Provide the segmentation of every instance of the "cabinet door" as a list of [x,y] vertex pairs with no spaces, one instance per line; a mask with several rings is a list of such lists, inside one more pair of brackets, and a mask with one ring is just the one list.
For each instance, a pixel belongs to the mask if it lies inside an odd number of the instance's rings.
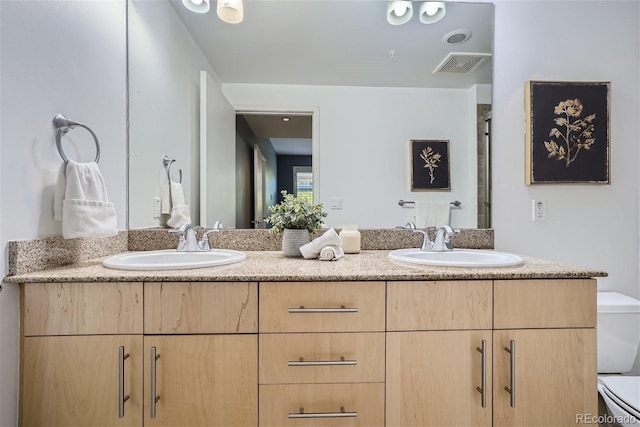
[[257,298],[258,291],[256,282],[161,282],[157,283],[145,282],[144,287],[145,308],[144,313],[144,326],[145,334],[196,334],[219,333],[246,333],[257,332],[258,303]]
[[145,399],[144,420],[145,426],[257,426],[257,363],[257,335],[165,335],[165,336],[145,336]]
[[596,329],[541,329],[539,330],[503,330],[494,332],[494,425],[499,426],[561,426],[578,425],[578,414],[597,414],[597,382]]
[[80,427],[95,426],[142,426],[142,336],[129,335],[113,336],[71,336],[25,337],[23,343],[21,397],[21,425],[38,427],[49,426],[76,426]]
[[[396,332],[387,334],[386,426],[490,426],[492,421],[491,410],[491,331],[426,331],[424,332]],[[478,349],[483,347],[484,340],[484,356]]]
[[143,319],[142,306],[143,289],[142,283],[130,282],[120,283],[31,283],[23,286],[23,330],[24,336],[61,335],[142,334]]

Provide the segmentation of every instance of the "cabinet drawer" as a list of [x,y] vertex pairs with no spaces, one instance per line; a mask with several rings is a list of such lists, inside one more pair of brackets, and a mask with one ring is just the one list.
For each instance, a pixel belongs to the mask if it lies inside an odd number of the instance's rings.
[[360,382],[385,382],[385,333],[315,333],[313,334],[261,334],[259,339],[260,349],[259,380],[261,384],[288,383],[337,383]]
[[340,332],[363,331],[385,331],[385,282],[261,282],[260,287],[260,332]]
[[477,329],[492,329],[492,281],[473,280],[471,281],[431,281],[389,282],[387,288],[387,331],[432,330]]
[[259,422],[260,427],[275,426],[361,426],[371,427],[384,425],[384,383],[369,383],[367,384],[305,384],[283,385],[260,385]]
[[561,279],[539,280],[499,280],[494,282],[494,329],[534,328],[551,328],[596,327],[597,301],[596,279]]
[[141,334],[143,325],[143,296],[141,283],[34,283],[23,285],[23,330],[25,336],[49,335],[119,334]]
[[144,283],[145,301],[145,334],[216,333],[246,333],[257,332],[257,282],[161,282],[161,283]]

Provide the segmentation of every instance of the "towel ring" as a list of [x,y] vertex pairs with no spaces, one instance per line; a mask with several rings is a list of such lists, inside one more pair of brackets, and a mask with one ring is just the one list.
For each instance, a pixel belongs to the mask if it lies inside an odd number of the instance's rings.
[[[164,155],[162,161],[163,159],[163,164],[167,169],[167,175],[170,183],[172,181],[170,167],[171,169],[171,164],[175,162],[177,160],[168,157],[167,155]],[[179,181],[176,182],[182,183],[182,169],[179,169]]]
[[62,136],[77,126],[84,128],[91,134],[94,140],[96,148],[96,156],[94,161],[98,163],[100,156],[100,147],[98,139],[94,132],[90,128],[83,124],[69,120],[68,118],[61,114],[57,114],[53,120],[53,125],[56,130],[56,146],[63,161],[68,162],[68,158],[64,152],[62,145]]

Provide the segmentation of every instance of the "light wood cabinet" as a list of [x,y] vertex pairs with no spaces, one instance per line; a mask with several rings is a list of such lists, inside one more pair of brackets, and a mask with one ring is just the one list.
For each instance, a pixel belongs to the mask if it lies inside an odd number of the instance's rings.
[[261,333],[298,332],[340,332],[385,331],[385,282],[261,282],[260,287],[259,319]]
[[20,424],[24,426],[173,426],[256,426],[258,421],[257,283],[240,282],[236,283],[97,283],[29,284],[23,285],[23,331],[21,372]]
[[[592,328],[577,328],[573,329],[548,329],[502,330],[494,331],[494,426],[564,426],[579,425],[576,414],[597,414],[597,381],[596,330]],[[510,354],[504,349],[514,349]]]
[[144,426],[256,426],[258,417],[257,408],[258,391],[257,378],[257,335],[233,335],[180,335],[146,336],[144,345],[146,359],[144,393],[145,397]]
[[22,287],[22,332],[20,426],[58,426],[316,426],[507,426],[576,425],[576,414],[597,413],[596,334],[596,281],[591,279],[534,279],[530,280],[490,280],[331,282],[236,282],[58,283],[27,284]]
[[492,422],[491,398],[492,286],[492,281],[417,281],[413,282],[389,282],[387,289],[387,332],[386,355],[387,363],[386,386],[386,422],[388,426],[490,426]]
[[385,282],[262,282],[259,289],[260,295],[259,341],[260,349],[259,377],[260,381],[259,426],[315,426],[384,426],[385,337]]
[[[387,362],[386,401],[388,426],[490,426],[492,422],[491,367],[491,331],[422,331],[389,333],[387,339]],[[481,349],[484,341],[485,356],[477,349]]]
[[206,333],[257,333],[257,317],[258,313],[257,282],[243,282],[239,283],[223,282],[218,283],[214,282],[145,282],[144,286],[145,304],[145,334],[183,334]]
[[349,384],[303,384],[281,385],[260,385],[260,427],[309,426],[321,426],[380,427],[384,426],[384,383],[351,383]]
[[260,347],[259,364],[260,384],[295,383],[333,383],[356,382],[385,382],[385,334],[381,332],[367,333],[261,334],[259,342]]
[[22,287],[22,326],[24,336],[53,335],[87,335],[110,334],[141,334],[143,322],[143,290],[142,283],[39,283],[29,284]]
[[[577,425],[576,414],[597,413],[597,378],[595,333],[596,315],[596,280],[571,279],[567,280],[509,280],[489,282],[389,282],[387,294],[387,362],[386,395],[387,426],[506,426]],[[485,345],[484,360],[480,351],[481,343]],[[479,383],[484,376],[484,387]]]
[[32,427],[53,426],[85,427],[122,426],[142,426],[142,392],[142,335],[105,335],[101,336],[50,336],[28,337],[23,338],[21,376],[20,425]]
[[579,425],[576,414],[597,414],[597,358],[596,325],[597,319],[596,294],[596,281],[592,279],[573,279],[569,280],[538,280],[494,281],[495,316],[494,321],[494,425],[502,426]]

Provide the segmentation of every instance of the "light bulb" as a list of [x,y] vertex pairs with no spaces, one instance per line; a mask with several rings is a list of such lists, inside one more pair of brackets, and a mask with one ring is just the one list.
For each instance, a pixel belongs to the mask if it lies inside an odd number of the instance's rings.
[[438,11],[439,7],[438,7],[437,3],[429,2],[427,2],[425,12],[426,10],[427,15],[431,16],[435,15]]
[[210,8],[209,4],[210,0],[182,0],[183,5],[188,9],[193,12],[198,13],[204,13],[208,12]]
[[407,8],[406,4],[399,3],[395,5],[393,12],[396,16],[401,17],[406,13],[408,8]]

